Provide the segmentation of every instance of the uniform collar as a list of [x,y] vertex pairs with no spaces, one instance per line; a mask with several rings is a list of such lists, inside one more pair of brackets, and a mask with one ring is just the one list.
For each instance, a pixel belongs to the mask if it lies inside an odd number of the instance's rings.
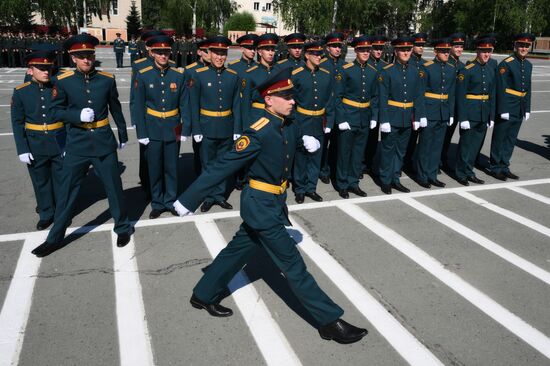
[[367,66],[368,62],[368,60],[363,64],[360,63],[357,59],[358,58],[354,59],[353,63],[362,68],[365,68]]
[[421,61],[422,57],[422,55],[418,55],[413,52],[412,56],[414,57],[416,61]]
[[308,65],[306,61],[305,66],[305,68],[312,73],[314,73],[318,71],[319,70],[319,66],[315,67],[312,70]]
[[400,66],[403,68],[407,68],[409,64],[409,62],[408,62],[404,64],[402,63],[396,58],[395,63],[395,65]]
[[372,63],[373,61],[375,65],[380,62],[381,58],[377,59],[371,54],[370,56],[369,54],[369,58],[367,62],[370,60],[372,60]]
[[224,64],[220,69],[219,69],[214,66],[211,63],[208,67],[217,73],[222,73],[226,68]]
[[333,57],[330,53],[331,52],[327,52],[327,58],[333,62],[334,64],[338,63],[339,59],[340,61],[341,56],[337,58]]
[[253,59],[247,60],[243,55],[241,58],[241,62],[242,62],[248,66],[250,66],[254,64],[255,64],[255,61]]
[[264,63],[260,61],[259,64],[260,67],[262,67],[267,70],[270,71],[273,69],[274,65],[272,62],[272,64],[268,66],[264,64]]
[[97,74],[97,69],[96,71],[95,66],[89,73],[85,74],[81,72],[81,71],[76,68],[75,69],[75,73],[80,74],[82,77],[87,78],[91,78]]
[[284,124],[285,120],[285,118],[278,115],[270,111],[266,108],[265,110],[269,115],[275,117],[273,118],[277,118],[277,120],[280,120],[281,124]]

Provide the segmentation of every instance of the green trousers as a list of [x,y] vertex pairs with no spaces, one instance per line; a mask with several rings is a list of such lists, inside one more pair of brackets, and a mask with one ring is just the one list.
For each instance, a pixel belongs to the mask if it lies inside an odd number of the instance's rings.
[[391,131],[388,133],[381,133],[380,150],[379,176],[380,182],[384,185],[388,185],[399,182],[400,173],[403,166],[403,161],[411,134],[412,127],[397,127],[391,126]]
[[55,156],[45,156],[33,154],[34,160],[32,164],[27,166],[31,179],[37,203],[40,220],[49,220],[54,218],[55,210],[55,204],[60,194],[60,188],[62,184],[62,177],[63,159],[60,154]]
[[469,121],[470,125],[470,129],[459,129],[460,137],[458,147],[455,171],[455,174],[458,179],[464,179],[475,176],[475,174],[473,170],[477,156],[483,144],[483,142],[487,128],[487,122],[475,121]]
[[352,128],[351,130],[339,131],[337,147],[338,147],[336,170],[336,185],[337,189],[342,190],[359,187],[359,177],[362,172],[362,167],[365,150],[369,134],[369,126],[361,128]]
[[321,143],[321,148],[312,153],[308,152],[302,145],[298,148],[295,155],[294,164],[292,175],[293,179],[293,188],[295,193],[300,194],[311,193],[316,191],[317,184],[320,174],[323,152],[322,148],[323,144],[323,138],[328,139],[328,135],[324,136],[320,135],[321,136],[313,136]]
[[179,154],[180,143],[176,141],[161,141],[151,140],[146,149],[149,177],[149,182],[151,191],[151,205],[152,209],[161,210],[169,210],[173,208],[173,204],[177,197],[178,160]]
[[[217,139],[204,137],[201,143],[200,152],[201,163],[204,170],[208,170],[213,164],[227,152],[231,150],[233,142],[232,138]],[[217,202],[224,201],[227,189],[227,180],[224,180],[208,194],[204,201],[207,202]]]
[[490,170],[494,173],[508,173],[509,171],[510,160],[516,143],[518,134],[522,124],[522,119],[515,119],[505,120],[497,118],[494,128],[491,142],[490,159]]
[[441,120],[429,120],[427,126],[419,131],[419,137],[417,146],[415,150],[414,163],[417,180],[420,182],[426,183],[436,180],[439,167],[440,159],[446,132],[447,130],[447,121]]

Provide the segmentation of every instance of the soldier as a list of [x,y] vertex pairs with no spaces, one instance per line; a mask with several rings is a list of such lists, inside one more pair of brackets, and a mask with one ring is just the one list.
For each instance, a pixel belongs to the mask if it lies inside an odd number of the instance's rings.
[[135,90],[134,111],[138,140],[141,145],[148,146],[146,151],[150,185],[151,205],[150,219],[158,218],[164,211],[171,211],[175,215],[172,205],[177,196],[178,160],[182,128],[182,111],[184,107],[185,95],[184,96],[185,87],[183,71],[170,66],[169,61],[173,39],[165,35],[150,37],[145,43],[152,56],[152,64],[140,70],[133,85]]
[[378,114],[378,86],[377,77],[378,71],[375,66],[368,63],[371,45],[370,37],[362,35],[353,39],[351,45],[355,49],[356,57],[354,61],[343,66],[342,79],[337,89],[336,98],[336,122],[340,131],[338,135],[338,158],[336,168],[336,187],[341,198],[348,199],[350,192],[362,197],[368,196],[359,186],[359,178],[361,174],[362,162],[369,134],[377,124]]
[[288,49],[288,58],[277,62],[277,67],[284,68],[291,67],[294,69],[305,65],[303,58],[303,49],[306,37],[300,33],[293,33],[284,37],[284,42]]
[[8,67],[12,68],[17,67],[16,60],[16,56],[17,48],[16,41],[15,37],[13,37],[12,33],[8,31],[7,36],[5,42],[5,46],[7,51],[8,59],[7,63]]
[[341,343],[350,343],[358,341],[368,333],[365,329],[358,328],[342,320],[343,310],[322,291],[307,269],[294,241],[285,229],[285,225],[290,225],[287,215],[286,194],[287,181],[295,153],[302,144],[312,152],[320,147],[320,143],[312,137],[299,134],[297,125],[286,118],[293,110],[292,85],[289,68],[280,71],[258,87],[266,106],[257,122],[253,123],[235,143],[233,149],[222,157],[178,198],[174,205],[181,217],[187,215],[195,210],[206,195],[222,181],[246,165],[250,165],[250,181],[241,194],[241,214],[243,221],[233,240],[220,252],[193,290],[190,302],[193,307],[206,310],[211,316],[224,317],[233,315],[233,310],[220,305],[221,297],[226,290],[227,284],[234,276],[252,257],[258,247],[263,247],[284,275],[296,297],[315,320],[321,337]]
[[[57,76],[52,93],[52,100],[49,121],[64,121],[67,125],[67,143],[65,149],[66,154],[63,163],[63,182],[60,188],[60,199],[56,201],[54,224],[45,242],[31,252],[39,257],[46,256],[61,247],[64,236],[76,203],[81,183],[91,163],[101,180],[108,198],[110,210],[114,220],[114,231],[118,234],[117,247],[125,246],[130,240],[133,229],[128,218],[123,196],[117,153],[117,148],[123,148],[128,140],[125,122],[118,96],[114,75],[94,69],[95,47],[99,42],[97,38],[86,34],[80,34],[72,37],[66,41],[65,46],[76,65],[76,70],[67,72]],[[118,128],[118,143],[109,124],[108,115],[110,111]]]
[[47,118],[52,95],[51,75],[55,53],[51,51],[37,51],[29,54],[26,58],[26,62],[30,71],[31,80],[15,88],[12,99],[11,113],[13,133],[20,161],[27,164],[34,190],[39,214],[39,220],[36,226],[37,230],[44,230],[52,224],[54,217],[56,199],[59,199],[59,189],[62,183],[62,156],[66,134],[63,122]]
[[[451,46],[450,55],[448,63],[455,67],[455,73],[458,77],[458,75],[464,67],[465,65],[460,59],[464,49],[465,37],[464,33],[455,33],[448,37],[451,39]],[[455,130],[458,123],[451,123],[447,128],[443,144],[441,155],[441,159],[440,165],[443,170],[450,172],[451,170],[448,163],[448,152],[450,147],[450,143]],[[456,115],[456,102],[455,107],[454,115]],[[456,82],[455,87],[456,89]],[[456,99],[456,92],[455,97]]]
[[179,51],[181,55],[181,67],[185,68],[188,64],[188,56],[190,47],[190,43],[186,37],[182,37],[181,40],[180,44]]
[[457,115],[460,126],[460,135],[455,172],[457,180],[460,184],[467,186],[471,182],[483,185],[483,180],[477,178],[473,170],[476,158],[484,139],[487,128],[493,128],[496,109],[496,85],[495,74],[492,68],[488,63],[495,43],[494,39],[486,38],[477,38],[476,43],[477,58],[467,65],[458,76],[456,89],[458,106]]
[[[325,68],[319,67],[323,53],[323,47],[321,42],[309,42],[304,45],[306,65],[293,70],[291,79],[294,85],[296,105],[296,112],[294,116],[302,135],[312,136],[321,142],[332,129],[334,124],[334,85],[335,81],[331,73]],[[300,204],[304,202],[305,195],[318,203],[324,199],[316,192],[317,182],[319,178],[321,163],[321,150],[313,153],[299,147],[296,156],[293,173],[293,186],[296,202]]]
[[[227,51],[232,42],[227,37],[218,36],[208,39],[210,59],[210,65],[195,70],[196,74],[193,83],[189,85],[190,95],[190,106],[193,137],[200,136],[201,146],[200,156],[202,165],[207,172],[211,168],[215,161],[231,149],[233,141],[238,139],[242,132],[240,124],[240,79],[234,70],[225,68],[225,62],[227,58]],[[201,208],[201,212],[208,212],[214,204],[226,209],[233,209],[232,205],[226,201],[227,181],[223,181],[207,195]]]
[[123,68],[123,58],[125,50],[125,43],[123,39],[121,37],[121,33],[116,33],[117,38],[113,41],[113,48],[116,58],[117,69],[118,68]]
[[128,43],[128,48],[130,55],[131,67],[132,67],[134,63],[138,58],[139,50],[135,35],[131,35],[131,39]]
[[[345,59],[342,55],[342,48],[344,41],[344,35],[338,31],[327,35],[324,40],[326,45],[325,56],[321,61],[321,65],[330,72],[335,79],[334,87],[338,84],[342,78],[341,74],[343,65],[346,64]],[[337,131],[333,131],[323,139],[323,147],[322,152],[320,173],[319,178],[323,183],[328,184],[330,183],[331,173],[334,173],[334,170],[330,171],[336,166],[337,146]]]
[[18,52],[18,59],[17,57],[18,66],[23,67],[25,66],[25,59],[27,52],[28,47],[28,43],[24,33],[20,31],[17,38],[16,39],[17,48]]
[[379,86],[379,118],[381,135],[380,150],[379,176],[382,192],[392,194],[392,188],[402,192],[409,192],[411,191],[400,183],[400,176],[407,145],[411,134],[411,130],[418,130],[421,122],[427,123],[425,116],[425,105],[422,77],[415,65],[410,62],[414,38],[406,36],[395,38],[391,43],[394,49],[395,62],[384,67],[378,76]]
[[432,184],[437,187],[444,187],[446,184],[437,179],[440,157],[447,126],[452,125],[454,121],[455,99],[455,84],[456,76],[455,67],[448,62],[451,46],[451,39],[445,38],[433,42],[435,57],[433,61],[427,61],[422,67],[424,74],[424,91],[427,121],[427,125],[419,133],[419,139],[414,159],[414,164],[417,183],[425,188],[430,188]]
[[490,173],[499,180],[514,179],[520,179],[517,175],[511,172],[509,168],[511,158],[521,124],[529,119],[531,108],[531,88],[532,64],[526,58],[535,37],[532,33],[522,33],[514,36],[514,54],[502,61],[498,67],[496,88],[497,106],[497,118],[492,136],[490,158]]

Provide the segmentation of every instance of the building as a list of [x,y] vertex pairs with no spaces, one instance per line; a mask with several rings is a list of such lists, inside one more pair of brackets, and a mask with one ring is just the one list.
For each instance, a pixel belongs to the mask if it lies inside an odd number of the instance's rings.
[[274,33],[278,35],[285,35],[295,32],[291,27],[284,24],[280,16],[274,12],[274,8],[272,0],[234,0],[238,12],[248,12],[252,14],[256,21],[257,25],[255,33],[262,34],[267,32]]

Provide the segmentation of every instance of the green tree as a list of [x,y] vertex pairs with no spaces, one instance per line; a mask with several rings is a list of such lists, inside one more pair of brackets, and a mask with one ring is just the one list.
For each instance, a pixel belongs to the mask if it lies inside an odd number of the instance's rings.
[[254,17],[251,13],[247,12],[240,13],[235,13],[231,15],[227,21],[224,26],[224,34],[227,35],[228,31],[255,31],[256,27],[256,23]]
[[37,4],[37,9],[47,24],[60,24],[67,25],[71,27],[78,27],[87,26],[91,20],[92,16],[96,16],[102,19],[104,15],[107,15],[107,19],[110,19],[109,10],[114,0],[63,0],[34,0],[33,3]]
[[167,1],[165,0],[142,0],[142,24],[147,28],[156,28],[159,26],[161,19],[161,9],[166,5]]
[[130,10],[128,15],[126,19],[128,38],[132,35],[138,36],[141,28],[140,15],[134,0],[132,0]]
[[0,25],[4,26],[8,26],[27,31],[31,29],[33,24],[33,14],[32,14],[34,7],[31,0],[2,0],[0,3]]

